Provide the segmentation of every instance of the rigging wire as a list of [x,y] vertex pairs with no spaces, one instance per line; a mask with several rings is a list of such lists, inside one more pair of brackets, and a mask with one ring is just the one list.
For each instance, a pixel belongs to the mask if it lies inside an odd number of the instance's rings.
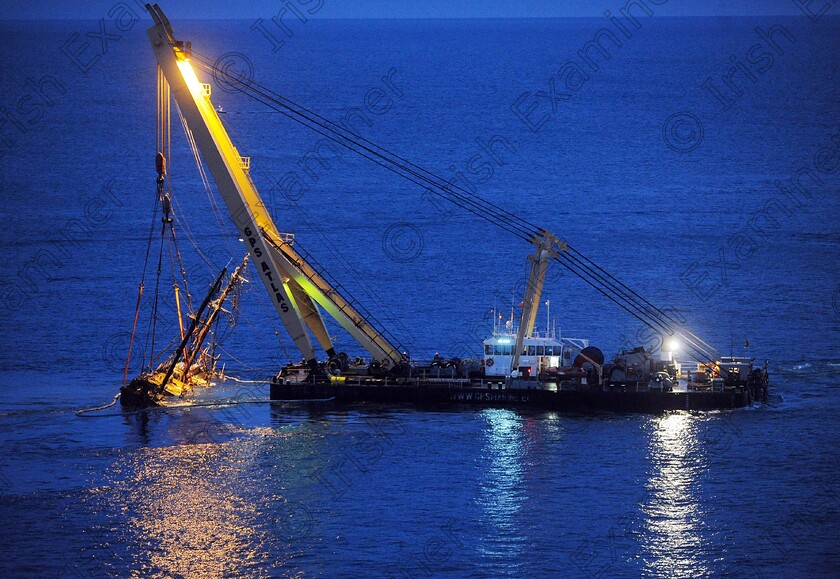
[[[411,163],[405,164],[400,161],[400,157],[385,150],[374,150],[375,145],[362,143],[360,138],[337,125],[328,126],[293,108],[282,102],[283,97],[253,83],[247,83],[231,77],[241,87],[244,94],[332,141],[370,160],[380,166],[428,190],[432,193],[528,242],[542,230],[531,224],[521,225],[524,221],[484,199],[465,190],[459,186],[447,183],[444,179]],[[199,56],[199,64],[209,70],[215,70],[212,63],[203,62]],[[224,70],[218,74],[228,74]]]
[[[136,330],[143,294],[145,287],[146,272],[150,254],[151,244],[154,237],[154,224],[157,216],[158,200],[156,195],[153,205],[151,224],[148,236],[143,268],[140,281],[138,285],[138,293],[135,311],[124,370],[123,385],[127,383],[127,378],[130,365],[133,346],[136,335]],[[145,366],[145,352],[141,364],[141,368]]]
[[[113,406],[121,394],[117,394],[112,402],[103,406],[79,410],[74,413],[79,417],[86,418],[125,417],[133,414],[165,412],[169,410],[177,410],[207,407],[211,408],[218,407],[244,405],[267,404],[271,405],[278,404],[305,404],[334,401],[335,397],[312,399],[277,400],[261,398],[241,399],[234,398],[222,399],[217,401],[170,404],[140,409],[131,411],[123,410],[117,413],[111,413],[92,415],[87,415],[93,411],[108,409]],[[235,382],[249,384],[262,382],[230,379]]]
[[[379,322],[360,302],[347,292],[335,278],[325,270],[315,258],[308,253],[299,243],[295,242],[294,247],[281,241],[272,238],[264,229],[262,232],[265,239],[271,246],[291,261],[296,261],[296,254],[315,271],[332,289],[332,295],[340,297],[367,322],[368,327],[379,326],[379,330],[373,329],[373,336],[361,325],[354,321],[357,328],[369,338],[375,341],[376,334],[381,335],[392,349],[392,353],[398,356],[405,349],[398,339],[386,329]],[[381,349],[388,351],[378,344]]]
[[209,57],[193,51],[192,55],[197,55],[202,66],[206,69],[213,71],[215,77],[220,74],[244,89],[253,89],[255,93],[260,94],[270,101],[307,120],[333,132],[353,143],[364,147],[369,152],[398,161],[402,165],[410,168],[436,182],[446,189],[456,190],[465,195],[474,197],[482,203],[484,209],[491,208],[494,212],[520,222],[529,227],[532,233],[540,231],[540,227],[528,222],[500,206],[493,203],[460,186],[445,180],[437,175],[393,152],[380,146],[334,122],[295,102],[250,79],[247,83],[240,78],[233,76],[225,70],[221,70],[216,67],[216,61],[211,64]]
[[181,125],[189,145],[201,179],[204,190],[210,204],[216,223],[223,234],[226,230],[223,224],[221,213],[216,200],[216,197],[213,192],[212,186],[208,177],[192,132],[187,124],[186,120],[180,110],[181,109],[177,109]]
[[[444,179],[361,137],[251,80],[247,82],[218,69],[199,53],[193,52],[202,67],[222,75],[239,87],[244,94],[323,136],[328,139],[365,157],[377,164],[429,190],[433,193],[519,237],[531,241],[537,236],[542,235],[544,230],[484,199],[478,195]],[[709,358],[718,351],[689,331],[681,327],[678,321],[664,311],[656,307],[622,282],[573,248],[561,254],[567,260],[565,265],[595,289],[652,329],[668,335],[680,335],[696,353]]]
[[665,311],[654,306],[654,305],[618,279],[610,274],[576,249],[569,247],[569,253],[576,255],[578,259],[585,261],[590,269],[601,273],[634,297],[642,302],[655,313],[679,328],[682,335],[691,338],[710,352],[720,356],[720,352],[703,340],[688,330],[681,326],[681,322],[670,315]]
[[[188,311],[192,313],[193,311],[192,298],[188,285],[186,272],[179,247],[178,247],[175,229],[172,221],[168,222],[171,239],[174,249],[184,290],[186,296]],[[174,219],[174,211],[168,217]],[[174,263],[173,265],[173,280],[175,278]]]
[[151,343],[151,348],[149,356],[150,360],[150,363],[153,363],[156,337],[156,331],[158,316],[159,294],[159,289],[162,265],[164,242],[165,228],[162,228],[161,235],[161,239],[159,257],[156,276],[153,303],[152,316],[150,320],[150,328],[149,332]]
[[[301,255],[307,263],[309,263],[337,292],[341,288],[341,294],[348,303],[368,321],[368,324],[379,328],[379,332],[391,345],[396,346],[398,350],[397,354],[406,350],[405,346],[357,299],[349,293],[347,289],[342,286],[297,240],[294,246],[297,253]],[[271,240],[268,241],[273,244]]]
[[101,410],[105,410],[114,406],[121,395],[121,392],[118,392],[110,403],[96,407],[81,409],[75,412],[76,416],[83,417],[87,417],[86,414]]
[[693,350],[702,355],[708,355],[696,342],[673,327],[674,321],[670,323],[662,317],[663,313],[615,278],[605,273],[601,273],[595,269],[585,269],[586,265],[581,265],[581,259],[571,252],[559,254],[557,261],[565,260],[573,267],[569,267],[570,271],[581,270],[589,271],[592,280],[600,283],[610,294],[606,291],[601,293],[611,298],[622,299],[628,307],[621,306],[627,311],[631,313],[646,325],[659,333],[670,335],[679,334]]
[[[407,342],[415,352],[420,350],[417,340],[411,331],[389,307],[380,295],[349,262],[330,241],[326,234],[316,221],[310,218],[302,206],[294,199],[287,199],[300,218],[333,256],[373,303],[378,311],[384,311],[389,319],[398,327],[400,334],[408,338]],[[256,166],[258,172],[270,183],[278,182],[268,172],[262,164],[252,165],[251,170]],[[239,142],[235,128],[229,126],[220,117],[220,120],[229,134]],[[327,269],[318,264],[319,274],[323,277],[327,277]],[[300,241],[296,239],[294,245],[301,248]],[[308,262],[314,263],[314,259],[307,257]],[[404,345],[399,345],[400,350],[405,351]],[[335,287],[339,285],[333,277]],[[359,303],[357,299],[352,301]],[[273,187],[269,192],[273,191]]]

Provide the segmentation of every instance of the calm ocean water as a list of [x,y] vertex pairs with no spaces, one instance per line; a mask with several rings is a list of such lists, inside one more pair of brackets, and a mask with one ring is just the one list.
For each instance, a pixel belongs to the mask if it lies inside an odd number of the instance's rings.
[[[337,122],[348,115],[363,136],[463,185],[559,235],[721,349],[770,360],[772,403],[732,412],[699,414],[571,416],[499,410],[436,412],[391,407],[269,406],[263,379],[296,355],[261,287],[254,284],[242,297],[242,312],[224,345],[227,370],[243,379],[198,396],[201,405],[234,397],[254,404],[206,406],[80,418],[73,411],[110,401],[121,381],[154,194],[154,60],[141,22],[105,23],[113,36],[103,45],[93,22],[0,23],[0,172],[2,239],[0,292],[0,573],[5,576],[671,576],[836,576],[840,571],[837,408],[840,371],[840,202],[836,152],[840,150],[840,22],[836,18],[670,19],[654,16],[632,23],[605,19],[493,21],[307,21],[278,48],[246,22],[174,22],[177,37],[191,40],[195,49]],[[318,137],[216,83],[213,95],[242,153],[252,156],[254,178],[282,231],[289,231],[416,356],[475,354],[491,323],[488,311],[518,303],[529,247],[475,217],[439,204],[420,189],[348,153],[326,155],[327,165],[300,163]],[[173,119],[175,211],[189,226],[178,233],[194,289],[208,285],[217,268],[244,254],[226,215],[214,216],[177,120]],[[648,341],[636,322],[571,275],[551,272],[545,294],[563,335],[588,338],[607,353]],[[609,58],[587,45],[603,27],[622,43],[601,39]],[[289,194],[279,184],[290,177],[302,185]],[[211,258],[212,269],[196,255],[191,239]],[[349,338],[338,337],[339,348],[355,353]]]

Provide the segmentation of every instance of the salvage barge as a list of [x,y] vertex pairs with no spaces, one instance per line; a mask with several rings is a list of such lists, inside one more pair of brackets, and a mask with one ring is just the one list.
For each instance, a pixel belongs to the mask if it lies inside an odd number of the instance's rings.
[[436,381],[419,378],[406,381],[398,379],[369,379],[348,377],[341,380],[316,381],[316,383],[285,383],[277,381],[271,383],[271,399],[276,401],[321,400],[339,403],[352,403],[363,402],[436,406],[515,407],[574,412],[601,411],[655,413],[671,410],[708,410],[741,408],[766,399],[767,387],[758,385],[714,391],[675,390],[671,392],[645,391],[610,391],[597,387],[579,390],[558,390],[550,383],[535,384],[513,383],[510,388],[480,381]]
[[[147,30],[160,72],[177,104],[190,140],[201,154],[278,315],[303,360],[283,368],[270,384],[270,398],[275,401],[387,402],[426,405],[520,406],[562,410],[599,410],[656,412],[673,409],[706,410],[742,407],[767,398],[768,368],[753,368],[753,358],[723,357],[719,351],[552,233],[359,136],[250,79],[235,76],[217,66],[218,60],[194,51],[190,42],[176,39],[171,24],[158,6],[146,5],[155,24]],[[401,343],[302,250],[291,233],[280,232],[250,177],[251,158],[239,155],[211,98],[212,86],[199,80],[196,69],[300,124],[455,205],[534,246],[520,317],[484,341],[482,354],[468,360],[436,357],[427,363],[412,359]],[[535,333],[535,323],[548,265],[557,263],[647,326],[663,342],[677,337],[684,353],[697,362],[695,370],[683,370],[670,351],[635,349],[623,351],[609,361],[585,340],[573,340]],[[366,353],[366,358],[337,353],[323,316],[330,316]]]
[[[682,345],[675,339],[662,340],[662,348],[651,351],[641,347],[623,351],[607,362],[602,351],[585,339],[560,337],[547,329],[541,334],[534,329],[548,262],[554,255],[557,240],[546,234],[535,241],[536,251],[530,258],[531,266],[518,327],[514,315],[502,326],[496,324],[497,312],[493,312],[494,325],[492,336],[482,342],[483,356],[479,359],[445,359],[436,354],[430,363],[413,363],[405,354],[391,367],[375,360],[368,366],[359,356],[351,362],[343,353],[316,367],[300,364],[287,366],[271,381],[270,398],[275,401],[328,400],[343,403],[372,402],[436,406],[525,407],[562,411],[660,412],[670,410],[707,410],[739,408],[767,400],[769,381],[767,367],[755,368],[753,358],[731,356],[701,359],[693,369],[684,369],[673,354]],[[686,337],[697,359],[703,342],[689,333]]]
[[[545,367],[533,377],[514,377],[493,372],[492,358],[485,357],[477,369],[471,361],[452,360],[434,361],[428,365],[406,364],[390,372],[376,371],[359,364],[349,366],[342,372],[334,367],[331,374],[327,366],[309,374],[301,365],[285,367],[270,385],[270,398],[274,401],[320,400],[341,403],[364,402],[429,406],[517,407],[576,412],[606,411],[656,413],[671,410],[710,410],[739,408],[768,400],[768,369],[754,367],[752,358],[724,357],[711,368],[699,363],[697,369],[681,372],[680,367],[667,354],[657,361],[642,348],[620,354],[613,362],[604,365],[587,358],[587,353],[600,354],[596,348],[586,347],[583,354],[578,354],[572,368]],[[562,354],[574,349],[574,344],[562,347]]]

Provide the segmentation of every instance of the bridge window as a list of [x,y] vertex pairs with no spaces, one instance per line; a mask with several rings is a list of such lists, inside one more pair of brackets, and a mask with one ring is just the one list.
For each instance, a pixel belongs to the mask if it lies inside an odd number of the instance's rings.
[[537,349],[537,355],[540,356],[544,356],[545,354],[545,347],[541,345],[536,347]]
[[536,354],[536,346],[532,345],[528,346],[528,355],[531,356],[535,356]]
[[486,344],[484,348],[484,351],[485,355],[492,355],[493,353],[493,346],[489,344]]

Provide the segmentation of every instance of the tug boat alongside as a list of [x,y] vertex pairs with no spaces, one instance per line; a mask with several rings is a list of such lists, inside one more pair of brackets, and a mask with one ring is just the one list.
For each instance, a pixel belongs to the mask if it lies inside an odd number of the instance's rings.
[[[418,405],[530,407],[555,410],[652,412],[736,408],[767,399],[768,367],[756,368],[751,358],[725,357],[664,310],[658,308],[553,233],[534,224],[374,143],[261,85],[218,68],[218,60],[197,52],[188,41],[176,39],[170,22],[157,5],[145,5],[155,24],[147,31],[158,65],[159,93],[174,97],[197,159],[200,152],[279,317],[303,359],[301,363],[286,365],[269,384],[272,401],[312,401],[393,403]],[[480,355],[470,359],[436,357],[426,361],[412,359],[396,338],[382,328],[377,320],[312,258],[299,247],[293,233],[280,232],[250,177],[251,159],[240,155],[211,99],[212,85],[200,81],[196,70],[219,80],[272,110],[330,139],[332,145],[346,148],[534,246],[521,314],[482,342]],[[609,361],[588,340],[561,338],[546,330],[541,336],[534,329],[548,266],[559,264],[644,324],[664,341],[675,337],[683,343],[685,353],[697,362],[695,370],[684,370],[671,351],[660,352],[637,348],[623,351]],[[352,357],[335,351],[332,332],[323,322],[326,314],[345,331],[366,354]],[[154,391],[166,390],[177,365],[177,355],[159,384],[154,377],[142,377],[141,384],[151,384]]]

